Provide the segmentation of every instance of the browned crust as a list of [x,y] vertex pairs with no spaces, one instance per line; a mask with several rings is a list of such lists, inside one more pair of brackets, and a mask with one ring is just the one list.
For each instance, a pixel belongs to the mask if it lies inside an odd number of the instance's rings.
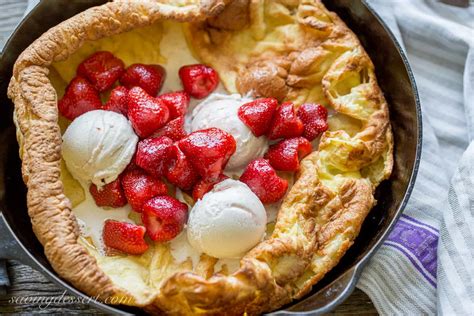
[[[320,2],[304,0],[306,13],[299,16],[299,22],[316,30],[325,40],[324,45],[335,47],[338,55],[333,64],[319,78],[326,96],[333,107],[342,113],[363,120],[362,130],[353,137],[337,132],[326,133],[322,138],[319,152],[315,152],[303,160],[299,178],[288,194],[279,213],[276,228],[270,239],[261,243],[242,259],[241,268],[231,276],[215,275],[207,279],[190,272],[176,273],[163,284],[161,289],[144,301],[135,301],[130,303],[154,313],[165,311],[172,314],[255,314],[275,309],[303,295],[333,267],[337,264],[358,234],[363,221],[374,204],[373,191],[378,183],[390,175],[392,164],[392,140],[387,105],[373,74],[373,65],[355,36],[336,15],[327,12]],[[197,21],[222,11],[224,1],[210,0],[180,8],[170,7],[154,1],[119,1],[90,9],[64,22],[47,32],[22,53],[15,66],[8,93],[15,103],[15,116],[23,162],[22,169],[24,180],[28,187],[27,203],[34,231],[45,250],[46,256],[58,274],[89,295],[114,296],[134,296],[114,284],[98,266],[95,260],[78,241],[79,233],[76,221],[60,180],[60,153],[61,137],[58,124],[57,95],[48,78],[48,68],[52,62],[64,60],[78,49],[83,43],[151,24],[160,19],[174,19],[180,21]],[[332,141],[344,137],[357,142],[347,150],[343,172],[370,168],[381,155],[386,155],[384,168],[376,178],[346,178],[335,191],[328,188],[321,177],[326,159],[322,156]],[[340,67],[348,67],[348,71],[356,69],[368,71],[369,87],[363,96],[370,101],[371,112],[362,119],[331,94],[332,84],[338,77]],[[292,64],[284,58],[278,59],[271,65],[290,95],[309,82],[304,73],[306,58],[321,58],[321,51],[314,51],[324,41],[318,40],[311,43],[316,47],[292,55]],[[331,15],[332,23],[318,19],[314,12]],[[216,17],[211,23],[215,26],[225,28],[225,21]],[[356,49],[357,53],[345,61],[343,55],[349,49]],[[270,89],[262,94],[271,93],[271,84],[259,83]],[[198,49],[205,49],[201,43],[194,43]],[[249,87],[257,87],[257,83],[249,83]]]
[[154,1],[122,1],[110,3],[89,9],[61,23],[41,36],[21,54],[15,64],[8,94],[15,104],[15,117],[22,161],[22,170],[23,178],[28,188],[27,199],[28,210],[34,232],[44,247],[46,255],[56,272],[80,290],[90,295],[105,297],[121,294],[122,290],[117,288],[97,265],[95,260],[78,241],[79,231],[75,217],[71,211],[71,205],[64,193],[60,177],[60,158],[61,136],[58,124],[57,95],[48,78],[49,66],[54,62],[64,60],[82,46],[85,41],[92,41],[140,27],[149,25],[161,19],[172,19],[180,21],[195,21],[217,13],[223,8],[224,0],[205,0],[199,3],[180,8],[164,5]]

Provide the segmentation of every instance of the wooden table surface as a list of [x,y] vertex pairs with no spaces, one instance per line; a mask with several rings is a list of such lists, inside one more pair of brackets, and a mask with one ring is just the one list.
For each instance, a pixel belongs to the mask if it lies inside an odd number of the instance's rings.
[[[45,297],[44,301],[51,300],[55,297],[61,297],[64,291],[47,280],[43,275],[27,266],[14,261],[8,261],[8,273],[10,277],[11,285],[7,290],[7,294],[0,296],[0,314],[65,314],[102,314],[98,310],[83,304],[60,304],[56,303],[46,304],[42,304],[28,302],[28,297],[31,302],[34,298]],[[27,0],[0,0],[0,47],[2,47],[8,36],[22,16],[26,6]],[[368,297],[361,290],[356,290],[351,296],[333,312],[333,314],[344,315],[352,315],[356,314],[371,315],[377,314],[376,310]]]
[[[64,291],[49,281],[40,273],[27,266],[14,261],[7,261],[8,271],[12,285],[7,289],[7,294],[0,297],[0,314],[65,314],[69,315],[80,314],[86,314],[99,315],[103,314],[98,310],[85,304],[70,304],[52,303],[48,305],[45,303],[30,303],[36,299],[36,302],[40,301],[40,296],[42,301],[52,300],[56,297],[61,297]],[[361,291],[356,289],[354,293],[343,303],[335,310],[330,314],[345,315],[376,315],[377,313],[369,298]],[[23,302],[20,301],[23,297]]]

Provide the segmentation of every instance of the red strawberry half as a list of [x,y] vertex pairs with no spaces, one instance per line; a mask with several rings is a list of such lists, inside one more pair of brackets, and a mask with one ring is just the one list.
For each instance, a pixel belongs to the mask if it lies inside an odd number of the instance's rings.
[[261,99],[258,99],[243,105],[239,108],[238,113],[239,118],[247,125],[254,135],[258,137],[266,134],[269,128],[273,118],[274,113],[278,106],[278,101],[273,98],[265,98]]
[[120,79],[120,83],[126,87],[126,88],[130,89],[136,86],[140,87],[146,91],[150,95],[154,97],[158,94],[164,82],[166,74],[165,70],[162,66],[158,65],[133,64],[129,66],[123,74]]
[[219,82],[219,78],[217,72],[212,68],[202,64],[197,64],[193,65],[189,65],[181,67],[179,71],[179,75],[181,79],[184,90],[191,96],[195,98],[200,99],[204,98],[214,91],[217,87]]
[[104,224],[103,232],[102,234],[104,242],[106,246],[132,255],[139,255],[145,253],[149,246],[144,239],[145,227],[125,222],[121,222],[113,220],[106,220]]
[[82,76],[88,79],[99,92],[102,92],[111,88],[124,72],[124,65],[123,61],[116,57],[112,53],[105,51],[100,51],[93,54],[83,61],[78,67],[77,71],[78,75]]
[[147,229],[147,234],[152,240],[160,242],[165,242],[173,239],[182,231],[187,220],[188,214],[188,206],[176,199],[168,196],[159,196],[150,200],[144,205],[141,217],[144,224]]
[[145,138],[151,135],[152,133],[166,124],[169,118],[169,110],[163,102],[156,98],[154,98],[149,95],[141,87],[134,87],[129,91],[128,96],[129,101],[128,106],[128,116],[135,131],[140,138]]
[[200,180],[194,187],[192,193],[193,199],[196,201],[200,199],[207,193],[212,190],[214,186],[218,183],[223,181],[229,178],[229,177],[223,174],[220,174],[218,180],[214,182],[207,182],[203,180]]
[[124,193],[122,188],[120,178],[108,184],[99,189],[95,184],[91,184],[89,190],[94,199],[97,206],[102,207],[110,207],[114,208],[121,207],[127,204],[127,200]]
[[100,109],[102,106],[101,100],[98,92],[87,80],[82,77],[75,77],[69,84],[63,97],[58,103],[58,108],[62,116],[72,121],[79,116],[89,111]]
[[184,128],[184,123],[185,121],[184,116],[180,116],[170,121],[162,128],[157,131],[152,135],[157,136],[166,136],[170,138],[174,141],[177,141],[185,137],[187,134]]
[[232,135],[218,128],[208,128],[210,129],[200,130],[192,133],[178,142],[178,145],[197,172],[204,180],[209,182],[216,181],[226,165],[229,159],[236,149],[236,142]]
[[177,91],[179,92],[174,92],[163,94],[157,97],[169,108],[170,114],[170,119],[172,119],[186,115],[185,114],[190,102],[190,97],[188,93],[184,91]]
[[170,149],[173,143],[171,139],[165,136],[160,136],[162,137],[148,138],[143,140],[138,143],[135,159],[135,163],[146,171],[150,174],[156,177],[160,177],[164,175],[169,162],[170,156]]
[[199,176],[192,166],[188,159],[180,149],[177,145],[173,145],[171,149],[171,154],[170,163],[168,169],[166,173],[166,177],[168,181],[183,190],[186,191],[190,190],[198,180]]
[[105,110],[112,111],[123,114],[125,116],[129,115],[128,114],[128,89],[122,86],[118,86],[111,91],[108,101],[106,103],[103,108]]
[[139,169],[138,170],[142,169],[136,164],[136,153],[135,153],[132,158],[130,162],[127,166],[124,171],[124,173],[130,171],[135,170]]
[[310,141],[314,139],[319,136],[328,129],[328,125],[327,120],[328,116],[328,112],[326,108],[319,104],[307,103],[300,106],[298,110],[298,116],[304,124],[304,131],[303,136],[310,140]]
[[122,180],[122,185],[126,197],[133,210],[137,212],[141,212],[142,208],[146,201],[156,196],[163,195],[167,194],[167,188],[165,184],[160,180],[151,176],[144,171],[139,169],[135,169],[124,173]]
[[280,178],[267,160],[260,158],[251,162],[246,168],[243,174],[241,175],[240,180],[248,185],[251,190],[256,194],[263,203],[273,203],[279,201],[286,193],[288,186],[287,180]]
[[301,137],[294,138],[283,140],[278,143],[271,146],[265,156],[273,167],[278,170],[287,171],[297,171],[299,168],[299,161],[304,157],[311,153],[312,149],[312,145],[305,137]]
[[297,137],[303,135],[304,127],[303,123],[297,115],[296,115],[293,103],[289,102],[285,102],[277,109],[273,118],[268,135],[270,139],[286,138]]

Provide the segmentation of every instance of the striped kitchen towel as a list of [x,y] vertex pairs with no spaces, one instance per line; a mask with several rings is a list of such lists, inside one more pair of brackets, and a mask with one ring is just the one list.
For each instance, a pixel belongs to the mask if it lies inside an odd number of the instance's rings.
[[17,24],[24,14],[27,7],[28,1],[26,0],[0,0],[0,50],[2,49],[11,32],[12,32]]
[[389,26],[404,47],[413,70],[419,91],[423,114],[423,147],[421,164],[414,190],[405,211],[387,240],[366,267],[357,286],[369,295],[379,312],[384,315],[421,315],[430,314],[453,315],[474,315],[474,145],[473,141],[474,129],[474,7],[464,8],[453,7],[434,0],[369,0],[370,3]]

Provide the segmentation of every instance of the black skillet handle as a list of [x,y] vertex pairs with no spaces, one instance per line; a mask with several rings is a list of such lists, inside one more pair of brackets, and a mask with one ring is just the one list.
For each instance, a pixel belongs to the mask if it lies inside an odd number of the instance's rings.
[[314,294],[285,309],[269,314],[272,315],[310,315],[312,316],[321,315],[329,312],[346,299],[353,291],[359,278],[361,267],[359,265],[352,268],[336,280]]

